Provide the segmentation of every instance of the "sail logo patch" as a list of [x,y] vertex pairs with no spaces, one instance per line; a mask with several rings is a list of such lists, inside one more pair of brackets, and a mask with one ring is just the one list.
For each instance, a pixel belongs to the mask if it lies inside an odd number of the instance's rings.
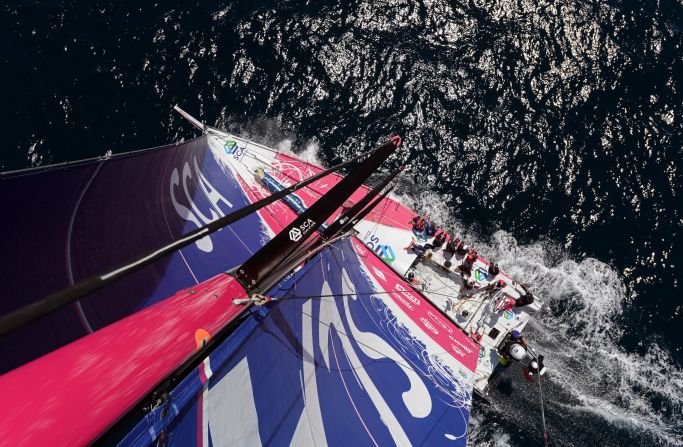
[[396,256],[391,246],[389,245],[379,243],[380,241],[377,236],[372,236],[365,244],[374,252],[385,262],[389,264],[396,260]]
[[310,231],[315,225],[315,222],[311,219],[307,219],[307,221],[302,224],[298,227],[293,227],[289,232],[289,239],[295,242],[299,241],[302,237],[304,235]]
[[232,140],[227,140],[224,144],[224,150],[227,155],[233,155],[233,159],[239,160],[243,156],[246,151],[246,147],[244,146],[240,147],[236,141]]
[[224,145],[224,149],[227,155],[228,154],[229,155],[234,153],[237,147],[237,143],[235,141],[231,140],[227,140]]
[[383,261],[390,264],[392,262],[396,259],[396,257],[391,246],[387,245],[378,245],[375,250],[375,251]]
[[301,239],[302,235],[302,234],[301,230],[297,227],[293,227],[289,232],[289,239],[295,242]]

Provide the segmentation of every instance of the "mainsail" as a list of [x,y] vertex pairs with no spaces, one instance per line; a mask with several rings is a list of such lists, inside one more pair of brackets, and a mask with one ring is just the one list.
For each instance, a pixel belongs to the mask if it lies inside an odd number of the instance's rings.
[[318,255],[295,274],[276,286],[267,295],[278,300],[269,308],[255,309],[246,322],[172,392],[168,400],[154,410],[123,440],[122,445],[151,445],[162,435],[170,445],[409,445],[465,445],[474,372],[480,347],[438,312],[356,238],[347,238],[339,241]]
[[[92,275],[106,271],[140,254],[168,243],[192,230],[251,203],[228,168],[221,161],[221,154],[211,149],[205,136],[180,144],[88,161],[5,175],[0,180],[0,193],[12,217],[2,219],[3,249],[0,253],[3,286],[12,298],[0,300],[0,314],[5,314]],[[0,338],[0,374],[174,294],[178,290],[191,286],[238,265],[259,249],[273,233],[255,213],[85,299],[19,331]]]
[[[59,405],[20,405],[18,411],[4,412],[0,429],[5,439],[82,444],[103,435],[120,417],[136,408],[141,398],[194,354],[199,366],[173,383],[143,420],[124,436],[120,443],[146,445],[162,440],[172,445],[281,444],[431,444],[464,445],[479,346],[395,273],[415,258],[387,257],[388,253],[349,234],[331,244],[294,273],[262,292],[272,301],[269,306],[248,309],[231,301],[246,296],[249,290],[225,272],[243,264],[284,228],[287,233],[312,205],[342,181],[342,176],[330,175],[288,199],[273,204],[44,319],[0,339],[0,355],[4,357],[0,389],[13,402],[44,401],[59,393]],[[2,302],[2,314],[173,240],[292,183],[320,172],[319,168],[251,143],[237,142],[209,129],[209,134],[179,145],[2,176],[0,194],[8,198],[18,219],[2,221],[8,244],[3,254],[8,286],[17,296]],[[414,213],[382,197],[377,208],[395,204],[391,218],[377,212],[367,214],[363,223],[405,232]],[[249,313],[231,333],[212,344],[210,354],[199,357],[207,341],[245,311]],[[327,219],[327,224],[365,196],[371,189],[363,186]],[[12,255],[28,248],[40,249],[12,264]],[[281,168],[259,173],[253,166],[273,166]],[[52,424],[33,431],[31,423]],[[47,352],[51,352],[17,369],[12,369]],[[65,418],[78,422],[65,426]],[[45,281],[35,281],[37,271]]]

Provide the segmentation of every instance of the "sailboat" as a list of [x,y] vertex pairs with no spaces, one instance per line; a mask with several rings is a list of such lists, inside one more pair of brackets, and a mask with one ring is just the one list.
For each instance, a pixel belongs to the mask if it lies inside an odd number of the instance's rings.
[[[539,356],[518,336],[543,303],[539,300],[515,306],[528,290],[478,255],[472,260],[454,234],[424,218],[388,196],[402,170],[400,137],[328,170],[236,135],[209,127],[176,107],[202,133],[199,137],[170,146],[2,174],[0,192],[10,217],[2,220],[5,297],[0,306],[0,393],[7,404],[0,411],[0,439],[9,445],[81,445],[93,443],[127,445],[465,445],[473,392],[485,395],[492,374],[510,361],[510,346],[523,346],[525,355],[511,360],[540,377]],[[399,166],[372,187],[365,183],[387,161]],[[353,166],[344,176],[338,171]]]

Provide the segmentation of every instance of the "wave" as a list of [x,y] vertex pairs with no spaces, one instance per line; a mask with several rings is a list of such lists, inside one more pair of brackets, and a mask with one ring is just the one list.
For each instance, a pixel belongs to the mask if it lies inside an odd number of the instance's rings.
[[[503,270],[519,281],[527,282],[546,305],[528,328],[527,336],[540,353],[545,353],[550,372],[545,378],[547,410],[549,414],[549,432],[556,437],[555,442],[563,445],[583,444],[589,439],[603,438],[605,430],[617,432],[625,438],[650,439],[661,445],[679,445],[683,435],[683,371],[676,364],[669,353],[653,341],[643,354],[629,352],[621,346],[623,308],[629,301],[624,284],[618,273],[607,264],[592,258],[575,260],[558,245],[550,241],[540,241],[521,246],[511,234],[501,230],[483,236],[450,217],[455,213],[447,207],[448,199],[433,192],[414,194],[404,188],[395,198],[414,209],[430,215],[432,219],[461,235],[485,257],[497,260]],[[491,412],[498,416],[503,412],[508,416],[518,411],[540,411],[536,395],[510,399],[507,393],[492,392]],[[482,434],[495,422],[487,416],[472,419],[470,438],[472,445],[488,446],[511,441],[495,431],[487,435]],[[587,417],[591,419],[591,425],[576,427],[566,421]],[[522,377],[511,372],[513,382],[523,382]],[[523,393],[524,384],[515,384]]]
[[[555,445],[581,445],[592,442],[614,443],[614,438],[605,439],[605,431],[619,433],[625,443],[633,439],[649,439],[661,445],[678,445],[683,434],[683,371],[656,342],[651,343],[644,354],[627,351],[618,343],[623,332],[622,319],[624,306],[630,302],[622,278],[608,264],[592,258],[576,260],[557,243],[545,240],[522,245],[508,232],[500,230],[485,234],[452,218],[457,213],[447,205],[451,200],[450,195],[421,190],[417,195],[421,186],[405,181],[389,196],[409,207],[427,215],[433,220],[466,240],[484,257],[494,260],[515,279],[528,283],[546,306],[527,328],[527,337],[540,353],[546,353],[549,372],[544,381],[549,431]],[[540,409],[536,388],[525,386],[520,374],[512,378],[514,394],[492,390],[490,403],[483,412],[474,407],[467,444],[479,446],[498,446],[524,444],[523,428],[531,424],[540,424]],[[303,150],[293,149],[295,138],[283,131],[274,120],[240,126],[240,132],[273,142],[274,147],[321,166],[320,147],[314,142],[308,142]],[[567,421],[591,419],[578,426]],[[507,424],[500,424],[502,415]]]

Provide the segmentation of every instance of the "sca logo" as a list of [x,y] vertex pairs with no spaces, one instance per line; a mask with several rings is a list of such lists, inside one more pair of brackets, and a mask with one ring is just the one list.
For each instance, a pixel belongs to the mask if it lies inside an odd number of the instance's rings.
[[295,242],[301,239],[302,235],[302,234],[301,230],[297,227],[293,227],[289,232],[289,239]]
[[380,244],[379,238],[376,236],[372,236],[365,244],[380,257],[385,263],[391,264],[396,258],[394,251],[390,245]]
[[297,227],[293,227],[289,232],[289,238],[294,242],[298,241],[315,226],[315,222],[311,219],[307,219],[307,221]]
[[237,144],[235,141],[231,140],[227,140],[224,145],[224,149],[227,155],[234,154],[237,148]]

